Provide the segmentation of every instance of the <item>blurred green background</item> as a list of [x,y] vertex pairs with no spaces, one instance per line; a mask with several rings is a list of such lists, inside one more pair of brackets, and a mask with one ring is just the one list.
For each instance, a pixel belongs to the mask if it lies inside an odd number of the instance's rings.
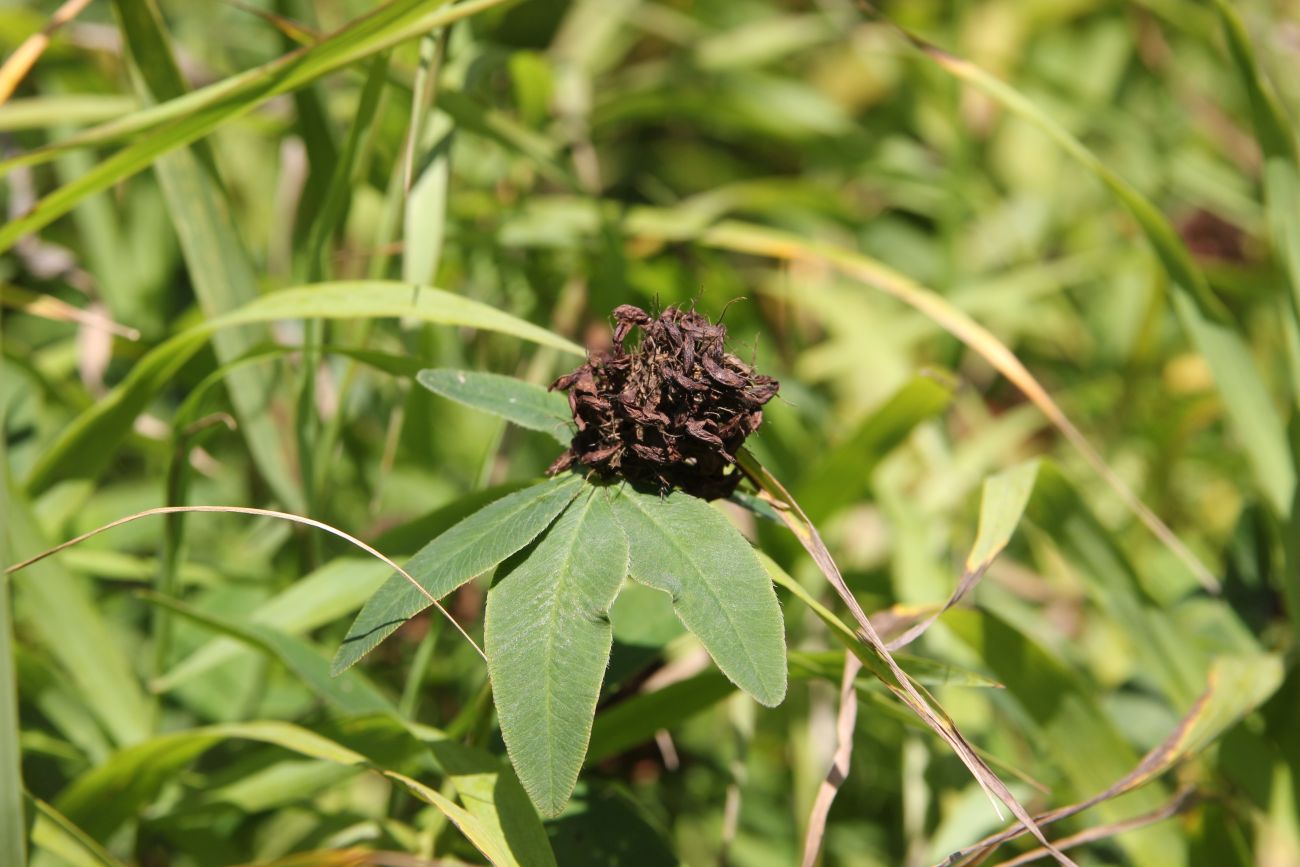
[[[165,505],[245,505],[305,514],[361,537],[399,561],[490,496],[542,473],[556,444],[414,387],[412,371],[432,365],[494,371],[545,384],[577,363],[571,355],[515,336],[368,311],[382,279],[436,286],[583,344],[603,336],[613,306],[687,304],[728,324],[734,351],[783,383],[751,448],[811,513],[864,609],[906,616],[952,594],[981,521],[996,520],[980,486],[994,473],[1043,458],[1024,521],[971,597],[909,648],[939,703],[1032,812],[1064,806],[1107,789],[1188,718],[1196,735],[1175,770],[1051,828],[1052,839],[1102,828],[1072,853],[1079,864],[1300,864],[1300,697],[1291,599],[1300,599],[1291,420],[1300,390],[1300,188],[1291,118],[1300,102],[1300,6],[1293,2],[1001,0],[859,4],[846,0],[479,0],[474,6],[332,0],[101,2],[59,30],[0,113],[3,166],[3,411],[7,564],[130,513]],[[11,577],[12,627],[0,709],[20,722],[0,732],[22,775],[0,759],[9,855],[42,864],[485,863],[485,854],[404,787],[306,749],[312,732],[469,804],[463,768],[355,700],[362,685],[450,742],[500,757],[481,659],[438,619],[414,619],[345,683],[315,676],[386,568],[340,540],[266,518],[207,514],[135,521]],[[655,595],[627,593],[615,613],[617,647],[602,715],[679,678],[651,729],[613,717],[569,814],[544,826],[558,864],[798,864],[813,800],[834,749],[838,675],[835,639],[802,602],[782,590],[795,683],[781,708],[761,710],[705,671]],[[958,760],[875,682],[862,680],[851,772],[829,814],[826,865],[931,865],[1005,824]],[[903,276],[984,326],[1019,359],[1116,473],[1181,539],[1222,587],[1210,593],[986,354],[887,292]],[[356,303],[199,336],[186,329],[290,287],[340,282]],[[734,509],[738,521],[800,586],[834,608],[816,568],[784,530]],[[56,2],[0,7],[0,41],[6,55],[48,22]],[[725,221],[784,233],[745,252],[710,229]],[[483,582],[448,600],[458,620],[480,635]],[[217,725],[294,722],[290,746]],[[836,265],[837,250],[868,256],[880,279]],[[1170,808],[1126,834],[1109,826]],[[78,325],[50,298],[99,318]],[[162,607],[146,590],[179,597],[183,612]],[[987,863],[1033,848],[1017,840]],[[82,147],[46,149],[86,130]],[[980,87],[979,69],[1012,88]]]

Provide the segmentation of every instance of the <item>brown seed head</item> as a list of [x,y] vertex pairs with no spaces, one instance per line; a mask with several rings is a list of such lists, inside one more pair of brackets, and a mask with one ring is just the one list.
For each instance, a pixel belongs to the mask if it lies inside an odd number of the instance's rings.
[[[656,318],[629,304],[614,309],[613,345],[607,350],[589,352],[586,364],[553,382],[551,389],[566,390],[577,431],[569,447],[547,471],[556,473],[579,463],[607,476],[682,490],[707,499],[729,496],[740,481],[740,474],[732,469],[737,449],[762,423],[762,406],[778,392],[779,382],[758,373],[725,349],[726,328],[692,311],[669,307]],[[641,328],[643,339],[629,350],[624,345],[633,328]]]

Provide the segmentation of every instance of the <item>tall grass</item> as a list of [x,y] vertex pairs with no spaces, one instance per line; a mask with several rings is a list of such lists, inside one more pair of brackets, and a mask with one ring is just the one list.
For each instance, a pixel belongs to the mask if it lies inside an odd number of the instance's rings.
[[[6,576],[0,607],[0,863],[60,864],[405,863],[410,860],[505,864],[961,864],[1052,857],[1081,864],[1220,865],[1300,862],[1295,636],[1300,635],[1294,423],[1300,388],[1300,180],[1293,117],[1300,99],[1285,15],[1269,3],[890,4],[592,0],[191,3],[150,0],[64,9],[76,18],[16,49],[55,18],[54,1],[0,13],[1,81],[18,85],[0,110],[7,221],[1,226],[0,559],[8,566],[85,533],[86,540]],[[489,574],[443,600],[469,642],[436,613],[382,618],[389,567],[310,527],[336,528],[433,586],[456,569],[410,555],[483,506],[520,490],[556,457],[554,406],[536,388],[569,370],[622,304],[693,306],[729,325],[734,351],[783,383],[741,462],[752,481],[726,512],[754,543],[782,603],[790,687],[779,707],[761,708],[707,660],[743,660],[754,635],[710,633],[699,604],[626,583],[608,615],[593,596],[571,638],[614,649],[556,689],[549,669],[519,687],[537,701],[496,710],[491,689],[524,670],[483,622]],[[519,740],[542,705],[572,698],[597,709],[592,730]],[[581,771],[576,791],[512,767],[505,745]],[[353,629],[377,628],[365,662],[332,677],[329,659]],[[519,521],[492,525],[502,575],[519,568]],[[589,556],[588,567],[649,558],[645,537]],[[128,521],[101,535],[97,527],[161,508],[169,522]],[[514,378],[456,380],[455,369]],[[757,691],[776,701],[774,670]]]

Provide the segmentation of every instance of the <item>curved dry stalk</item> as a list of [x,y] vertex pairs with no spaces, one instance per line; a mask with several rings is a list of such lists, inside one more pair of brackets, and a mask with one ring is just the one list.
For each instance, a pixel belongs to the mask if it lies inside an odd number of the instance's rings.
[[279,519],[319,529],[341,538],[388,565],[417,589],[455,628],[486,662],[486,657],[483,651],[473,639],[433,596],[415,579],[399,565],[370,545],[344,531],[314,519],[289,513],[251,507],[229,506],[168,506],[150,509],[121,518],[71,539],[5,569],[5,575],[13,574],[50,556],[114,528],[143,518],[160,515],[191,512],[208,513],[216,512],[244,514]]
[[120,324],[107,316],[69,304],[53,296],[29,291],[8,284],[0,286],[0,304],[36,316],[54,321],[68,322],[111,334],[133,342],[139,341],[141,335],[137,329]]
[[10,56],[0,68],[0,106],[7,101],[50,43],[53,34],[74,18],[89,4],[91,0],[68,0],[56,10],[44,28],[28,37]]
[[1035,821],[1007,787],[979,756],[950,719],[937,713],[913,681],[897,663],[848,586],[811,520],[781,483],[745,448],[738,450],[738,466],[757,487],[762,498],[776,506],[776,512],[809,554],[851,613],[858,626],[857,637],[872,653],[875,659],[885,663],[895,683],[877,674],[888,689],[921,718],[923,722],[944,740],[968,769],[997,808],[998,802],[1004,804],[1021,824],[1063,865],[1074,865],[1073,861],[1049,842]]
[[1022,392],[1066,438],[1147,529],[1187,566],[1206,590],[1217,594],[1220,582],[1159,517],[1153,513],[1109,465],[1014,353],[984,326],[940,296],[908,278],[871,259],[835,245],[811,243],[781,232],[729,220],[706,230],[699,240],[707,246],[788,261],[800,261],[824,265],[892,296],[920,312],[975,351]]
[[[1194,790],[1189,787],[1178,792],[1173,799],[1154,811],[1122,821],[1087,829],[1058,841],[1058,846],[1063,849],[1073,848],[1083,844],[1108,839],[1114,836],[1164,821],[1177,815],[1193,806],[1197,800]],[[1047,856],[1047,852],[1040,847],[1000,863],[996,867],[1019,867]]]
[[805,840],[801,867],[814,867],[822,847],[826,823],[831,805],[841,785],[848,775],[853,747],[852,738],[857,716],[856,678],[862,667],[861,661],[854,654],[846,653],[845,663],[840,692],[840,705],[836,728],[837,745],[826,777],[821,784],[811,813]]

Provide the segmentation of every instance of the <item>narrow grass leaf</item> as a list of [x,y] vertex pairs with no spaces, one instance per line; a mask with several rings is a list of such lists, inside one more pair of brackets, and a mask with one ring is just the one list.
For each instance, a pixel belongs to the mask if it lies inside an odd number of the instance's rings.
[[771,582],[749,543],[724,516],[701,499],[677,491],[664,496],[639,491],[624,484],[613,499],[616,516],[631,543],[631,577],[640,582],[671,595],[675,612],[689,630],[699,638],[724,674],[763,705],[776,706],[785,697],[786,683],[784,622]]
[[735,685],[723,674],[710,670],[649,692],[641,693],[614,704],[596,717],[586,758],[587,765],[593,765],[652,739],[657,731],[673,727],[716,704],[735,691]]
[[1009,542],[1023,515],[1033,492],[1039,465],[1035,459],[989,477],[984,483],[977,535],[965,562],[962,576],[954,592],[941,608],[910,628],[901,636],[887,644],[892,652],[919,638],[941,615],[966,596]]
[[846,505],[858,501],[870,483],[870,477],[878,463],[910,435],[917,426],[941,413],[952,402],[953,386],[927,376],[919,376],[904,385],[878,409],[871,413],[847,439],[815,459],[811,467],[798,484],[801,501],[814,521],[822,520]]
[[397,716],[397,708],[378,689],[357,671],[344,672],[340,677],[331,677],[329,660],[306,641],[262,624],[241,624],[230,618],[204,611],[173,598],[145,591],[140,597],[153,604],[164,607],[190,622],[240,642],[278,662],[319,697],[340,711],[358,715],[378,712]]
[[[14,640],[10,580],[8,574],[0,574],[0,863],[27,864],[26,846],[27,830],[24,812],[17,681],[14,656]],[[0,563],[7,564],[11,561],[11,540],[9,458],[7,453],[6,416],[8,401],[0,400]],[[0,326],[0,350],[3,346],[3,328]]]
[[[569,474],[551,479],[496,501],[468,517],[431,541],[412,557],[405,568],[433,598],[440,598],[480,574],[484,573],[524,547],[544,531],[577,494],[582,484],[580,477]],[[334,659],[332,670],[336,673],[346,670],[414,615],[428,607],[429,600],[398,575],[393,575],[365,605],[343,640]]]
[[[260,605],[249,618],[249,625],[269,628],[288,636],[298,636],[359,609],[390,575],[384,564],[375,560],[344,557],[336,559],[292,584]],[[220,638],[203,645],[150,685],[158,693],[166,692],[226,662],[251,652],[245,643],[232,638]],[[379,549],[388,549],[386,545],[378,544]]]
[[[1281,686],[1285,671],[1279,658],[1268,653],[1251,656],[1230,656],[1217,659],[1210,670],[1205,689],[1168,736],[1137,763],[1132,770],[1096,794],[1080,802],[1042,814],[1035,819],[1044,825],[1062,820],[1131,792],[1153,781],[1186,758],[1205,749],[1245,716],[1261,706]],[[1024,829],[1013,829],[988,837],[952,855],[944,864],[960,865],[980,863],[997,846],[1022,834]]]
[[486,834],[510,852],[524,867],[554,867],[556,862],[546,831],[535,808],[509,764],[502,759],[483,750],[444,737],[424,740],[437,763],[455,788],[457,796],[467,812],[481,823]]
[[125,822],[154,800],[165,786],[176,780],[178,773],[205,752],[226,740],[241,739],[273,744],[309,757],[345,765],[365,765],[366,759],[362,755],[304,728],[287,723],[264,721],[202,727],[158,736],[116,752],[109,760],[78,777],[57,799],[55,806],[74,823],[96,840],[103,842]]
[[586,486],[532,549],[489,591],[485,616],[485,643],[494,699],[503,739],[520,780],[541,814],[550,817],[558,815],[568,802],[586,754],[593,719],[613,641],[608,613],[628,573],[629,543],[610,506],[609,489]]
[[499,416],[516,425],[549,434],[563,445],[568,445],[573,435],[572,417],[564,395],[515,378],[491,373],[445,369],[427,369],[419,372],[415,378],[421,385],[439,395],[467,406]]
[[[106,849],[51,805],[39,799],[28,798],[27,803],[36,816],[31,833],[33,848],[55,856],[70,865],[92,864],[104,867],[126,867],[126,863],[117,859]],[[18,864],[26,862],[12,862]]]
[[[201,144],[192,149],[179,148],[155,161],[154,170],[168,207],[200,308],[209,320],[259,298],[257,271],[236,229],[210,151]],[[271,398],[272,382],[266,370],[255,368],[231,370],[228,394],[253,461],[283,504],[293,511],[302,511],[306,501],[290,469],[283,439],[266,407]],[[156,3],[118,0],[114,5],[126,44],[133,57],[140,81],[138,89],[154,99],[171,99],[185,94],[186,86],[172,53]],[[242,356],[268,336],[256,328],[226,329],[211,335],[219,362],[226,363]]]
[[28,492],[40,493],[62,479],[96,477],[113,459],[115,447],[130,430],[135,419],[208,339],[220,330],[242,324],[300,318],[349,319],[412,317],[434,324],[470,327],[506,334],[581,355],[581,348],[546,330],[483,303],[430,287],[418,287],[392,281],[343,281],[298,287],[265,295],[242,308],[178,334],[145,355],[132,368],[126,379],[106,396],[79,415],[39,457],[25,483]]
[[1267,161],[1278,159],[1294,163],[1296,157],[1295,144],[1290,125],[1276,95],[1257,64],[1249,36],[1238,12],[1227,0],[1213,0],[1230,54],[1240,76],[1249,100],[1255,137]]
[[[151,707],[117,637],[88,589],[88,582],[67,572],[55,559],[32,566],[28,573],[13,578],[16,616],[70,678],[87,712],[99,720],[116,744],[125,745],[145,739],[151,727]],[[10,491],[6,529],[10,533],[11,553],[20,558],[35,554],[44,547],[40,528],[18,491]],[[0,469],[7,483],[7,466]]]
[[408,776],[392,771],[383,771],[383,775],[401,784],[414,796],[434,806],[448,818],[474,846],[481,853],[496,867],[531,867],[529,863],[518,861],[488,825],[434,789]]
[[1287,452],[1284,425],[1264,385],[1240,329],[1214,294],[1177,232],[1156,206],[1103,162],[1067,130],[1017,90],[973,64],[905,33],[908,39],[944,71],[977,88],[1045,133],[1102,182],[1136,220],[1175,288],[1174,307],[1188,335],[1212,369],[1231,426],[1251,462],[1257,484],[1279,514],[1288,511],[1296,476]]
[[230,77],[202,89],[74,136],[64,142],[0,163],[0,175],[21,165],[41,162],[70,147],[98,144],[153,129],[152,133],[122,148],[85,174],[51,192],[26,213],[0,227],[0,253],[9,248],[18,239],[47,225],[88,196],[106,189],[152,164],[159,156],[198,139],[274,97],[298,89],[323,76],[441,26],[466,18],[507,0],[469,0],[449,6],[439,2],[432,10],[426,0],[396,0],[351,23],[322,42],[290,53],[267,64]]

